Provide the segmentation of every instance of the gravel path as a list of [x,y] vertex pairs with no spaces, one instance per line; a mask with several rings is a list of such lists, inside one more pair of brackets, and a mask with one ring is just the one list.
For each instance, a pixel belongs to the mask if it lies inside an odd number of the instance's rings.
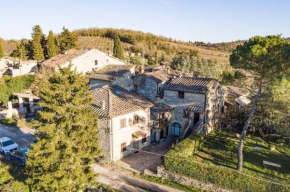
[[30,147],[31,143],[32,143],[35,141],[35,137],[33,136],[35,132],[36,131],[27,127],[8,126],[0,124],[0,137],[8,137],[15,141],[19,146],[21,148],[25,148]]
[[112,165],[102,166],[93,163],[92,167],[95,172],[99,174],[98,178],[97,176],[97,181],[104,184],[117,189],[121,190],[125,192],[144,192],[148,191],[165,192],[180,192],[179,190],[175,189],[162,185],[154,183],[148,181],[135,176],[134,176],[132,172],[123,169],[117,166]]

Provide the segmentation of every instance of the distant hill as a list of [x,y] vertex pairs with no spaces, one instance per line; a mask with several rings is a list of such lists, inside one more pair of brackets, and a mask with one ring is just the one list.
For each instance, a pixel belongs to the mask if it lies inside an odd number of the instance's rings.
[[4,41],[6,40],[0,39],[1,44],[5,55],[9,55],[15,48],[16,50],[17,43],[16,45],[16,41],[12,40]]
[[73,33],[79,37],[78,42],[79,48],[96,48],[102,51],[112,51],[113,47],[113,39],[115,35],[118,35],[122,41],[124,50],[128,52],[139,53],[145,52],[145,58],[150,58],[154,57],[155,51],[158,53],[158,57],[165,57],[165,60],[171,61],[171,58],[176,54],[180,52],[184,52],[197,51],[199,56],[205,59],[210,59],[215,60],[219,63],[228,64],[229,62],[228,58],[230,53],[226,51],[214,50],[215,49],[210,50],[206,47],[201,46],[197,46],[196,44],[189,42],[178,41],[171,38],[167,38],[162,36],[157,36],[150,33],[145,33],[138,31],[128,30],[122,29],[100,28],[93,28],[89,29],[82,29],[73,31]]

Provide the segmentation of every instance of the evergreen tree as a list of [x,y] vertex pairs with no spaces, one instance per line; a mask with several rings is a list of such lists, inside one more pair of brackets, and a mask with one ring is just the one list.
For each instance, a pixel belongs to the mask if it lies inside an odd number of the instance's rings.
[[20,44],[17,44],[17,46],[15,50],[10,54],[11,57],[18,58],[22,60],[27,60],[28,58],[27,46],[24,40],[21,40]]
[[0,58],[4,57],[4,53],[2,47],[2,42],[0,40]]
[[67,68],[60,68],[59,72],[55,72],[49,79],[46,86],[40,90],[39,96],[43,99],[40,104],[43,109],[39,114],[39,120],[31,122],[31,126],[38,131],[38,141],[32,145],[33,149],[28,152],[27,169],[28,178],[26,181],[31,187],[33,191],[82,191],[95,183],[95,176],[90,167],[93,161],[94,157],[100,153],[98,146],[97,133],[97,123],[98,117],[92,110],[86,107],[92,103],[93,99],[90,95],[88,82],[83,75],[71,70],[71,64]]
[[265,81],[268,82],[272,81],[274,78],[282,74],[287,74],[290,70],[289,54],[290,46],[289,42],[283,39],[279,36],[269,36],[263,37],[257,36],[252,38],[247,41],[242,45],[237,46],[230,56],[230,64],[235,68],[240,68],[245,70],[249,70],[253,72],[258,80],[258,90],[257,92],[247,119],[244,125],[241,135],[238,150],[238,161],[237,168],[241,173],[243,166],[243,150],[244,140],[248,129],[252,120],[254,114],[261,94],[266,85]]
[[33,55],[33,59],[37,60],[37,62],[39,62],[44,59],[44,51],[43,46],[44,36],[42,32],[41,27],[39,25],[35,25],[33,28],[32,37],[32,47]]
[[155,52],[155,63],[157,66],[158,62],[158,55],[156,50]]
[[47,50],[47,58],[50,58],[56,55],[57,55],[57,47],[55,39],[52,31],[49,31],[49,35],[48,35],[46,48]]
[[115,36],[114,43],[113,52],[113,56],[122,60],[124,59],[123,49],[122,46],[119,36]]
[[59,36],[58,38],[59,44],[60,49],[61,53],[64,53],[65,51],[76,47],[76,45],[77,37],[72,34],[67,28],[63,27],[63,31],[62,32]]

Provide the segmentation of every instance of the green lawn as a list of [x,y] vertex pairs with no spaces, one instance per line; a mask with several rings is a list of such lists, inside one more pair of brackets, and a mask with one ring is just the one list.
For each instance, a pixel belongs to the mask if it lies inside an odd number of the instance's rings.
[[[252,175],[257,175],[267,179],[286,180],[290,181],[290,148],[276,144],[272,143],[270,144],[275,146],[276,150],[270,151],[268,148],[268,143],[264,141],[258,137],[252,137],[248,136],[245,140],[244,151],[244,157],[243,172]],[[198,152],[191,157],[196,161],[210,163],[236,169],[237,165],[237,149],[239,140],[233,137],[227,136],[223,136],[220,138],[215,137],[215,135],[210,135],[205,137],[202,147],[199,147]],[[268,161],[275,163],[281,164],[282,168],[277,168],[263,165],[263,160]],[[262,148],[261,152],[257,151],[254,146],[258,146]]]
[[10,118],[8,119],[2,119],[0,120],[0,124],[1,124],[9,126],[16,126],[17,124],[16,120],[12,119],[14,118]]
[[[226,188],[235,189],[242,191],[290,191],[290,188],[267,183],[242,175],[231,169],[236,169],[237,165],[237,150],[239,139],[235,138],[233,134],[224,132],[218,135],[212,134],[206,136],[196,135],[192,135],[175,146],[167,153],[167,157],[165,157],[165,168],[170,171],[185,175],[207,183],[212,183]],[[245,140],[244,151],[244,156],[243,173],[263,179],[285,184],[290,185],[290,147],[283,144],[268,143],[260,138],[256,137],[247,136]],[[276,168],[263,165],[263,160],[281,164],[282,168]],[[271,151],[267,148],[269,144],[270,144],[277,149]],[[254,146],[258,146],[262,148],[261,152],[256,150]],[[224,167],[231,168],[229,169],[223,168]]]

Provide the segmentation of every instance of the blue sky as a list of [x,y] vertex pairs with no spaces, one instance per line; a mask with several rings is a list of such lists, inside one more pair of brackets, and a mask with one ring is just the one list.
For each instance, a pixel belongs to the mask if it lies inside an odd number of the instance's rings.
[[283,37],[290,37],[290,1],[286,0],[201,0],[197,1],[193,0],[45,0],[5,0],[1,1],[0,18],[0,37],[6,39],[13,39],[30,38],[32,26],[39,24],[42,28],[44,33],[47,35],[49,30],[59,33],[64,25],[71,30],[82,28],[97,27],[106,27],[130,29],[153,33],[157,35],[161,35],[179,40],[192,41],[217,42],[223,42],[232,41],[240,39],[247,39],[253,36],[258,35],[282,34]]

